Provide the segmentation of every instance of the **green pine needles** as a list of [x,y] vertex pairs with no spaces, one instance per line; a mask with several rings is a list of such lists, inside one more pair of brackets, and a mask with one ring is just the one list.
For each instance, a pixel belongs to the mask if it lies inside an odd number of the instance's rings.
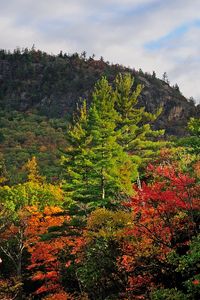
[[68,146],[65,153],[62,158],[62,163],[65,169],[65,177],[64,188],[68,199],[73,201],[79,209],[85,214],[96,207],[112,207],[128,196],[132,193],[132,183],[138,178],[138,169],[146,158],[150,157],[158,149],[164,144],[157,141],[156,137],[161,135],[164,131],[153,131],[147,122],[155,120],[160,111],[155,115],[145,112],[143,108],[136,108],[138,96],[143,88],[139,85],[133,90],[134,81],[130,74],[119,74],[114,81],[114,86],[110,85],[105,77],[98,81],[94,89],[91,106],[87,109],[86,101],[84,101],[67,133]]

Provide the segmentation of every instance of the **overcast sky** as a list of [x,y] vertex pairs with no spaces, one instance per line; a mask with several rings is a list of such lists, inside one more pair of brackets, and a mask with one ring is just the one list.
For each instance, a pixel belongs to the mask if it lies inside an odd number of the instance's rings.
[[162,78],[162,73],[167,72],[171,84],[178,83],[181,91],[187,97],[193,96],[197,102],[200,102],[200,0],[5,0],[0,0],[0,48],[12,50],[18,46],[21,48],[26,47],[30,48],[34,44],[36,48],[51,53],[57,54],[62,50],[67,53],[86,51],[88,56],[94,53],[98,59],[102,55],[106,61],[122,64],[137,69],[141,68],[145,72],[155,71],[158,77]]

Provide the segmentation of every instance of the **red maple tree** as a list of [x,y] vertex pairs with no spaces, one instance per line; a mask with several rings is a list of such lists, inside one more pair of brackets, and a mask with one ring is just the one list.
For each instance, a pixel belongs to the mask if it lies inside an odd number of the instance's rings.
[[155,166],[149,165],[147,171],[148,173],[149,183],[143,183],[141,188],[134,186],[135,194],[125,206],[131,208],[133,216],[133,221],[132,225],[125,233],[127,240],[124,244],[123,251],[124,255],[119,260],[119,266],[126,271],[129,277],[129,286],[127,290],[134,296],[134,299],[145,299],[147,294],[152,288],[165,271],[167,256],[172,251],[179,251],[185,247],[189,242],[192,236],[196,234],[198,226],[198,217],[196,220],[196,212],[200,210],[200,188],[195,179],[177,169],[174,165],[165,165]]

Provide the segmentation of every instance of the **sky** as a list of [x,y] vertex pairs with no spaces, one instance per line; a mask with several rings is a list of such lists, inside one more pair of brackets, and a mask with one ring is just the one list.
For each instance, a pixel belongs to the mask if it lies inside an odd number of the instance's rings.
[[97,59],[102,56],[105,61],[126,65],[137,70],[141,68],[144,72],[156,72],[157,77],[162,78],[163,73],[166,72],[171,85],[178,84],[183,95],[188,98],[193,97],[196,103],[200,103],[200,0],[55,0],[0,0],[0,48],[13,51],[16,47],[25,48],[31,48],[34,43],[35,48],[49,53],[58,54],[61,50],[69,54],[86,51],[88,56],[94,54]]

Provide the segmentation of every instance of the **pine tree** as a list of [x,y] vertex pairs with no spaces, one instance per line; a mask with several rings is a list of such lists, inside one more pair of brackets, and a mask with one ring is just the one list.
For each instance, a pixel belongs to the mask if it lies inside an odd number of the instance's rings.
[[132,167],[130,159],[127,154],[123,151],[123,147],[117,143],[120,132],[116,130],[116,122],[120,117],[114,107],[115,101],[114,95],[111,87],[106,79],[102,78],[96,85],[93,94],[93,101],[87,114],[85,101],[79,112],[79,118],[75,119],[74,125],[70,127],[67,136],[69,145],[62,159],[66,174],[64,188],[68,197],[71,197],[86,214],[89,210],[95,207],[102,206],[111,207],[111,199],[115,201],[116,195],[120,192],[124,194],[128,193],[131,189],[131,177]]
[[62,158],[62,164],[65,170],[65,179],[63,185],[67,199],[67,203],[72,200],[74,205],[78,202],[80,207],[83,212],[87,210],[87,204],[89,201],[88,189],[90,184],[89,177],[91,167],[91,163],[89,157],[89,149],[90,137],[88,136],[87,127],[88,120],[87,119],[87,110],[86,101],[84,101],[82,107],[78,109],[77,116],[74,117],[73,124],[70,125],[68,129],[67,136],[68,145]]
[[132,161],[135,166],[136,175],[138,167],[147,159],[156,154],[156,150],[160,149],[163,146],[167,144],[157,140],[158,137],[163,135],[164,131],[162,130],[152,130],[151,125],[152,122],[155,121],[161,112],[161,108],[154,114],[145,111],[143,107],[141,108],[137,107],[138,102],[138,98],[143,88],[139,83],[133,91],[134,80],[129,73],[123,75],[119,74],[116,78],[115,83],[115,88],[116,108],[120,115],[120,119],[118,123],[118,130],[120,130],[119,140],[119,144],[123,146],[124,151],[131,153]]
[[96,207],[103,206],[109,208],[117,204],[120,198],[124,198],[131,193],[131,183],[138,178],[138,167],[143,160],[143,157],[148,156],[161,144],[152,139],[161,133],[160,131],[153,131],[147,121],[155,120],[156,115],[145,112],[143,108],[136,107],[138,97],[142,88],[139,84],[132,92],[133,82],[132,76],[128,74],[123,75],[119,74],[115,81],[115,88],[112,87],[104,77],[96,83],[92,97],[92,103],[87,113],[86,102],[83,103],[83,107],[78,112],[79,117],[74,120],[74,124],[70,127],[67,135],[68,143],[69,144],[63,157],[63,164],[65,168],[65,182],[64,187],[68,197],[75,201],[83,211],[87,214],[88,210]]
[[[90,145],[91,149],[90,154],[90,158],[93,165],[91,174],[93,179],[93,183],[91,186],[93,193],[93,202],[94,206],[101,204],[103,206],[109,206],[111,202],[111,199],[115,199],[117,194],[124,191],[128,192],[131,187],[131,182],[130,178],[132,166],[131,165],[130,159],[127,154],[123,151],[123,147],[118,142],[120,132],[116,130],[116,124],[119,119],[119,115],[115,108],[115,99],[112,88],[109,84],[106,78],[102,78],[96,85],[93,95],[93,102],[90,108],[88,118],[88,130],[91,137],[91,141]],[[129,176],[129,180],[127,180],[127,176]]]

